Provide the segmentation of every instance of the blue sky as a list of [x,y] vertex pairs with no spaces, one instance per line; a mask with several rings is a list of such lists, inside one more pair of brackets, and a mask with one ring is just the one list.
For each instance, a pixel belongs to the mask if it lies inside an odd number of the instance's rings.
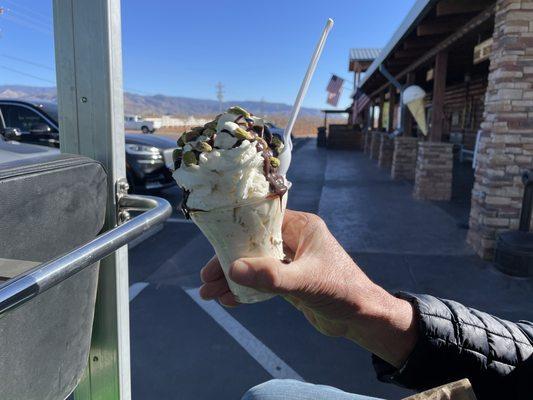
[[[224,83],[226,100],[261,100],[288,103],[293,102],[319,35],[327,18],[333,17],[335,24],[303,106],[319,108],[327,106],[325,88],[332,72],[353,80],[348,71],[348,52],[351,47],[381,47],[385,45],[413,4],[414,0],[399,1],[395,0],[366,1],[360,0],[272,0],[266,1],[252,0],[200,0],[194,1],[172,0],[122,0],[124,79],[126,90],[147,94],[160,94],[215,99],[217,81]],[[0,6],[7,9],[4,16],[0,16],[0,84],[23,84],[39,86],[51,86],[55,83],[51,0],[0,0]],[[347,105],[349,101],[347,89],[341,100],[342,105]]]

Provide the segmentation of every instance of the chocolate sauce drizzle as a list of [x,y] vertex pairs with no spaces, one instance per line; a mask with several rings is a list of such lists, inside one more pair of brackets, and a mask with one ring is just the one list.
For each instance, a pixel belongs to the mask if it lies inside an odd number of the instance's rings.
[[273,152],[270,148],[264,146],[263,142],[258,141],[256,145],[257,151],[261,153],[264,159],[263,170],[265,176],[270,185],[270,191],[275,194],[281,197],[288,191],[284,178],[277,172],[278,169],[273,167],[270,161],[270,157],[274,156]]
[[[267,125],[261,126],[254,126],[252,119],[245,118],[248,125],[246,130],[259,139],[256,140],[256,149],[261,154],[264,159],[263,168],[263,172],[269,184],[270,193],[279,196],[281,202],[288,189],[282,175],[278,173],[278,168],[272,166],[271,161],[271,157],[278,157],[278,151],[272,143],[273,136]],[[190,211],[201,211],[191,209],[186,205],[190,194],[188,190],[182,189],[183,193],[180,208],[186,219],[190,219]],[[216,134],[207,142],[213,147]],[[234,122],[239,123],[244,117],[241,114]],[[243,140],[239,140],[233,147],[238,147],[242,144]],[[181,160],[176,160],[175,165],[177,167],[181,166]],[[231,135],[231,132],[224,130],[222,131]],[[199,156],[200,152],[195,151],[196,155]]]

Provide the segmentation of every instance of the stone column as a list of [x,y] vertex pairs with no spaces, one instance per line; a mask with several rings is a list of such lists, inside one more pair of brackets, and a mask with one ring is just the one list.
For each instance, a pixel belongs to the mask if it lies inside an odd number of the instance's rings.
[[376,160],[379,158],[379,152],[381,140],[381,135],[382,137],[383,133],[375,131],[371,133],[370,151],[369,155],[371,159]]
[[498,0],[495,21],[494,42],[491,57],[489,80],[485,101],[484,121],[481,126],[482,132],[479,144],[470,218],[470,228],[467,240],[481,257],[488,259],[493,258],[496,236],[499,231],[517,228],[524,189],[520,177],[524,169],[532,169],[533,162],[533,0]]
[[393,155],[394,151],[394,140],[390,138],[387,133],[381,135],[379,151],[378,166],[386,168],[390,168],[392,164]]
[[370,151],[371,140],[373,132],[371,131],[366,131],[364,137],[364,153],[369,155]]
[[400,137],[396,137],[394,141],[394,151],[392,164],[391,177],[398,180],[403,179],[411,181],[415,181],[415,173],[417,161],[417,150],[419,139],[414,137],[406,137],[402,136]]
[[452,189],[453,150],[453,145],[448,143],[434,142],[419,142],[415,178],[414,192],[413,196],[419,200],[448,201],[451,199]]

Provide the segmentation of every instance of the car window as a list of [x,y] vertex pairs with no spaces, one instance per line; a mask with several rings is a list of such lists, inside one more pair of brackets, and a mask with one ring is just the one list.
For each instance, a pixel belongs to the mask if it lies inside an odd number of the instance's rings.
[[34,111],[28,108],[16,105],[2,105],[2,112],[4,119],[6,127],[14,128],[18,128],[22,132],[29,132],[34,126],[42,124],[49,125],[41,116]]

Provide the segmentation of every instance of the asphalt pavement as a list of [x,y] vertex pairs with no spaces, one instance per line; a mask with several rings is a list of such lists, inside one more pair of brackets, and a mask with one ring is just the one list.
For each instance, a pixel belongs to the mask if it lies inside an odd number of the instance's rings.
[[[345,339],[325,337],[313,329],[301,314],[280,298],[227,311],[215,302],[202,302],[195,291],[200,285],[199,270],[213,254],[211,246],[194,225],[183,219],[177,208],[165,227],[130,250],[132,386],[134,400],[217,399],[239,399],[248,388],[272,378],[293,378],[337,387],[346,391],[390,399],[400,399],[412,392],[377,381],[367,352]],[[465,231],[459,219],[464,218],[465,200],[458,199],[449,205],[412,200],[410,183],[390,181],[389,174],[359,152],[330,151],[316,148],[315,140],[298,140],[289,177],[293,184],[289,197],[289,208],[321,214],[339,240],[371,277],[391,291],[402,290],[431,293],[461,301],[510,319],[533,319],[533,310],[527,307],[533,288],[533,281],[508,278],[477,258],[464,243]],[[179,189],[174,188],[158,193],[177,207],[181,198]]]

